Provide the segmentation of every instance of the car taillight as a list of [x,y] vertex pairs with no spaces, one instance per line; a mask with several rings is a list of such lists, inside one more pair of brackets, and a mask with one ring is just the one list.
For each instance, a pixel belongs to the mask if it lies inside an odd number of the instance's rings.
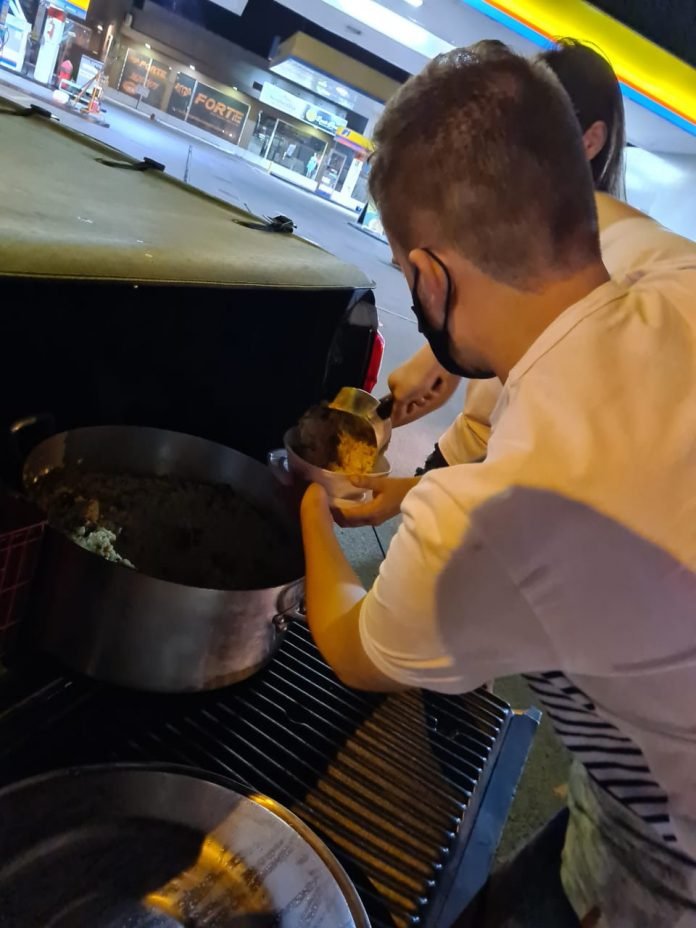
[[381,333],[377,330],[374,334],[367,368],[363,385],[363,389],[370,393],[373,390],[377,383],[385,349],[385,342]]

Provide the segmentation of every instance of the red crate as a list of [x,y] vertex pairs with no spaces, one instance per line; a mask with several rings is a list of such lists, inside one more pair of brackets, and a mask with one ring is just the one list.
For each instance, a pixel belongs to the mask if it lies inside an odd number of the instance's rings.
[[0,658],[6,655],[22,617],[39,552],[45,524],[38,513],[20,500],[10,496],[2,496],[0,500]]

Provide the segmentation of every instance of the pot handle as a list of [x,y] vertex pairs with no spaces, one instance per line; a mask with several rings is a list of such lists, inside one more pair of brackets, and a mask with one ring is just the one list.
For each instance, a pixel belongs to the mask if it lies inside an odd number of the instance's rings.
[[277,604],[278,612],[273,618],[273,622],[278,632],[285,632],[292,621],[306,623],[306,617],[304,593],[304,579],[288,586],[280,593]]
[[[9,450],[13,458],[19,487],[22,485],[22,476],[24,461],[29,452],[41,441],[56,434],[56,423],[55,418],[51,413],[45,412],[27,416],[16,420],[11,425],[9,431]],[[34,439],[30,440],[35,431]]]
[[376,415],[382,420],[386,420],[390,418],[392,414],[395,400],[394,396],[390,393],[380,399],[376,411]]
[[10,434],[15,445],[18,446],[20,436],[24,436],[31,429],[43,429],[43,437],[49,437],[55,434],[56,430],[56,424],[55,417],[50,413],[44,412],[23,417],[14,421],[10,427]]
[[288,453],[285,447],[268,452],[267,459],[267,464],[276,479],[282,484],[290,487],[293,483],[292,477],[289,471],[288,460]]

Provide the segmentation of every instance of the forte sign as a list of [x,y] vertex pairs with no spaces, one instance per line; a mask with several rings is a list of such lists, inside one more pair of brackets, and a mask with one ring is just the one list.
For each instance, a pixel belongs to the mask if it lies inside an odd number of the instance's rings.
[[238,142],[249,108],[246,104],[208,85],[198,82],[193,93],[187,117],[188,122],[214,133],[234,143]]

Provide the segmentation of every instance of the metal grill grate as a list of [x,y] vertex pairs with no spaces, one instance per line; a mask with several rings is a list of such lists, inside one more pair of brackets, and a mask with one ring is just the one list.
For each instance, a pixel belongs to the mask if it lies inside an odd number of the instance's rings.
[[472,815],[465,814],[478,800],[510,716],[510,708],[492,695],[480,692],[457,698],[412,692],[384,697],[356,693],[341,686],[319,656],[305,627],[293,626],[278,656],[265,671],[240,686],[215,693],[178,697],[145,696],[108,690],[83,681],[56,680],[0,717],[0,777],[4,783],[46,769],[75,764],[122,761],[181,763],[228,776],[284,803],[313,827],[338,856],[359,890],[374,928],[428,925],[432,899],[452,858],[465,839]]
[[5,657],[12,646],[14,633],[22,618],[30,584],[32,579],[45,524],[38,514],[20,501],[6,495],[0,491],[0,657]]

